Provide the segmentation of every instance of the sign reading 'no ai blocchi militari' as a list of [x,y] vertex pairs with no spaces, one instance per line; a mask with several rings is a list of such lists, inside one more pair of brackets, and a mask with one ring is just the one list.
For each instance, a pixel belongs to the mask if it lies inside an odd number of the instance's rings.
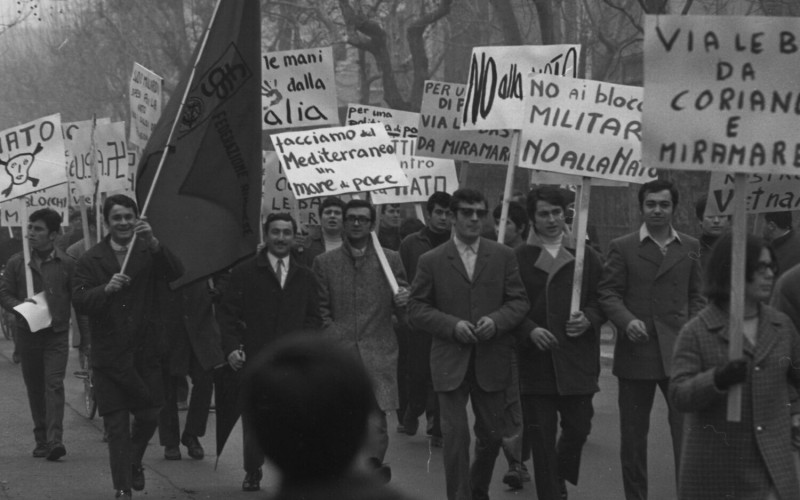
[[520,129],[521,125],[520,111],[523,99],[523,83],[529,73],[547,73],[562,76],[577,77],[580,54],[580,45],[550,45],[546,46],[503,46],[477,47],[473,49],[470,65],[465,102],[463,109],[461,129],[468,130]]
[[60,115],[55,114],[4,130],[0,134],[0,187],[0,202],[21,196],[28,193],[66,182],[66,159]]
[[411,112],[358,104],[349,104],[347,111],[345,125],[355,125],[363,123],[383,123],[389,136],[395,138],[417,137],[420,113]]
[[339,125],[333,54],[331,47],[325,47],[265,53],[262,54],[262,82],[261,86],[262,100],[262,130],[274,130],[327,125]]
[[162,103],[162,91],[163,79],[159,76],[138,63],[134,63],[131,79],[129,84],[130,104],[130,128],[129,143],[141,149],[145,147],[161,115]]
[[[755,173],[747,177],[745,197],[746,212],[751,213],[761,213],[777,211],[787,211],[800,210],[800,175],[774,174]],[[734,175],[720,172],[712,172],[709,186],[708,200],[705,211],[705,215],[726,214],[732,214],[734,207],[732,201],[734,197]]]
[[430,157],[444,158],[488,164],[507,165],[510,157],[511,135],[510,130],[461,130],[461,114],[465,101],[467,85],[428,80],[424,84],[419,126],[418,147],[421,154]]
[[545,74],[529,74],[526,83],[520,146],[519,166],[567,174],[633,183],[644,183],[657,178],[656,168],[645,168],[641,162],[641,127],[642,91],[640,87],[617,85],[596,81],[561,77]]
[[749,173],[797,173],[800,166],[800,137],[796,131],[800,115],[800,20],[796,18],[713,16],[647,16],[645,26],[645,93],[648,101],[644,109],[644,163],[662,168]]
[[273,134],[271,138],[281,165],[288,179],[295,197],[299,200],[312,197],[371,191],[409,185],[402,170],[391,141],[382,124],[362,124],[362,125]]

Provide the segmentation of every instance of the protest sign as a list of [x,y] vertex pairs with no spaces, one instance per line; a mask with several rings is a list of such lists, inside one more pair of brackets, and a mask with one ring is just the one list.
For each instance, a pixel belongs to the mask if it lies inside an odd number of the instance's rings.
[[51,208],[60,214],[65,225],[69,219],[69,192],[67,182],[34,192],[0,203],[0,212],[2,215],[0,218],[0,225],[12,227],[27,225],[27,221],[23,220],[23,216],[22,203],[25,203],[28,215],[36,210],[43,208]]
[[356,125],[364,123],[380,123],[384,125],[389,136],[392,137],[417,137],[418,133],[418,126],[420,118],[420,113],[404,111],[366,105],[354,104],[349,104],[347,111],[345,125]]
[[389,137],[381,124],[362,124],[362,125],[273,134],[271,138],[280,162],[296,198],[300,200],[308,198],[407,186],[408,181],[402,170]]
[[424,85],[420,117],[418,146],[421,154],[431,157],[448,158],[479,163],[505,165],[509,162],[510,154],[511,134],[510,130],[461,130],[461,112],[465,101],[466,85],[427,80]]
[[130,101],[130,131],[129,142],[138,148],[143,149],[146,145],[153,130],[161,115],[163,79],[159,76],[138,63],[134,63],[129,87]]
[[97,170],[99,174],[99,192],[111,192],[129,190],[130,186],[128,157],[125,136],[125,125],[123,121],[107,124],[97,124],[95,131],[95,137]]
[[66,182],[66,158],[60,115],[55,114],[4,130],[0,134],[0,166],[4,167],[0,173],[0,202],[24,195],[30,192],[41,190],[54,185]]
[[645,89],[647,104],[644,109],[644,164],[666,168],[749,173],[797,173],[800,166],[800,139],[797,135],[797,117],[800,112],[800,93],[796,90],[800,77],[800,20],[792,18],[717,16],[647,16],[645,26]]
[[285,212],[300,216],[297,224],[308,225],[319,225],[318,208],[321,201],[320,197],[301,200],[297,200],[290,189],[288,181],[278,159],[277,154],[273,151],[263,151],[263,172],[262,201],[261,215],[263,220],[265,214],[276,212]]
[[[763,174],[758,173],[747,176],[745,192],[746,213],[761,213],[777,211],[787,211],[800,210],[800,175]],[[733,214],[733,209],[735,175],[715,172],[711,176],[705,215]]]
[[645,168],[641,162],[641,113],[643,101],[641,88],[589,80],[566,78],[545,74],[529,74],[526,83],[522,125],[519,166],[580,176],[635,183],[644,183],[658,178],[656,168]]
[[[92,140],[92,119],[78,122],[70,122],[62,124],[67,162],[67,176],[70,192],[70,206],[78,206],[82,196],[87,206],[91,206],[95,190],[94,177],[95,164],[92,160],[93,145]],[[107,125],[111,123],[110,118],[101,118],[96,120],[97,124]]]
[[371,192],[371,199],[375,205],[406,203],[425,203],[432,194],[437,191],[452,193],[457,190],[459,185],[454,160],[448,159],[424,157],[420,156],[398,156],[401,167],[407,176],[409,184],[408,186],[384,190],[379,190]]
[[523,83],[528,73],[547,73],[562,76],[577,77],[580,54],[580,45],[549,45],[545,46],[498,46],[473,48],[465,101],[462,116],[462,130],[520,129],[520,111],[523,99]]
[[270,130],[327,125],[339,125],[338,108],[334,70],[334,59],[331,47],[325,47],[265,53],[262,54],[262,92],[263,130]]

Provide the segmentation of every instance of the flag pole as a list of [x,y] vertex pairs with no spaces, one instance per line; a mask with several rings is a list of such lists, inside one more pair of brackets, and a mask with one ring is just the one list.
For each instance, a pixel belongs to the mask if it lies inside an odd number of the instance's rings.
[[[148,208],[156,185],[166,159],[173,136],[180,118],[193,82],[197,66],[205,49],[208,38],[221,4],[223,0],[217,0],[216,4],[196,57],[182,97],[168,136],[158,165],[144,203],[140,209],[140,217],[144,217]],[[120,273],[124,273],[132,252],[136,237],[134,234],[121,267]]]

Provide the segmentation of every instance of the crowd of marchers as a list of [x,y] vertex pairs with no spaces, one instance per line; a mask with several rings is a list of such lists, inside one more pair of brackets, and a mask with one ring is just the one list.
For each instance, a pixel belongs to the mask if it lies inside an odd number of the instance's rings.
[[[28,259],[20,252],[8,257],[0,283],[0,304],[15,320],[15,359],[20,362],[34,426],[34,457],[57,461],[67,454],[62,423],[70,331],[92,375],[99,412],[103,419],[115,498],[129,498],[146,487],[142,457],[157,428],[165,459],[180,460],[182,443],[191,458],[201,459],[214,382],[224,369],[237,388],[243,435],[244,491],[259,491],[266,458],[281,471],[279,499],[407,498],[389,486],[392,474],[386,457],[390,435],[388,415],[396,411],[398,434],[428,433],[431,446],[442,447],[448,500],[485,500],[501,448],[508,467],[501,480],[512,490],[534,487],[538,500],[565,500],[579,479],[582,449],[591,431],[594,395],[599,391],[601,326],[616,331],[612,374],[617,378],[622,484],[626,500],[648,499],[647,445],[651,411],[658,390],[666,400],[676,473],[676,491],[656,494],[683,499],[800,499],[795,457],[800,447],[800,243],[789,212],[766,214],[762,237],[746,235],[744,299],[739,332],[730,332],[732,241],[729,216],[707,215],[704,198],[695,205],[701,238],[675,231],[672,221],[680,195],[669,181],[657,180],[642,185],[637,196],[642,225],[611,242],[603,255],[593,237],[579,242],[572,231],[573,192],[554,186],[539,186],[509,202],[503,244],[494,235],[501,207],[491,213],[482,192],[472,189],[433,193],[426,205],[426,222],[403,218],[400,205],[375,206],[363,199],[326,198],[319,204],[320,231],[309,237],[288,213],[269,213],[263,225],[263,242],[251,258],[214,277],[173,290],[168,285],[182,275],[181,260],[162,244],[133,200],[123,195],[108,196],[101,209],[106,238],[59,245],[62,217],[48,208],[33,212],[27,221]],[[47,328],[33,332],[15,306],[44,299],[52,320]],[[189,376],[193,385],[183,432],[178,415],[181,387]],[[741,392],[741,419],[728,420],[728,395],[734,389]],[[743,355],[730,360],[727,349],[734,335],[742,335]],[[34,297],[26,285],[26,264],[32,277]],[[474,415],[474,433],[469,429],[468,402]]]

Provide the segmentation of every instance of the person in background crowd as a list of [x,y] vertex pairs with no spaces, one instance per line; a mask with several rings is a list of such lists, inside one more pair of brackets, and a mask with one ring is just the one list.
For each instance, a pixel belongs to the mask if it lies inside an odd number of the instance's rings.
[[[447,496],[449,500],[486,500],[494,464],[501,445],[504,427],[505,392],[511,382],[511,359],[514,353],[515,338],[511,335],[525,316],[529,305],[519,274],[519,269],[512,249],[481,237],[482,222],[488,214],[486,202],[482,194],[474,189],[459,189],[451,197],[450,208],[455,237],[421,256],[418,262],[409,307],[409,321],[417,328],[433,336],[430,361],[434,388],[439,398],[444,446],[444,456]],[[470,468],[470,436],[466,407],[469,398],[474,409],[476,438],[475,459]]]
[[244,374],[243,414],[247,420],[255,423],[255,437],[259,446],[281,474],[280,488],[273,499],[280,500],[402,500],[406,497],[380,483],[373,475],[365,474],[357,462],[358,453],[368,443],[369,423],[374,407],[374,396],[370,378],[359,358],[332,339],[324,339],[314,334],[291,335],[278,341],[250,362]]
[[[528,238],[530,223],[524,205],[513,201],[509,203],[508,216],[504,238],[504,244],[512,248],[516,248],[523,245]],[[499,227],[502,208],[502,204],[494,208],[493,214],[495,225]]]
[[[770,296],[777,268],[773,253],[764,241],[752,235],[747,236],[743,319],[742,330],[744,349],[742,358],[728,360],[730,301],[731,288],[732,236],[726,233],[713,247],[706,274],[706,293],[711,303],[684,326],[675,344],[669,395],[674,407],[686,414],[684,444],[680,463],[678,496],[681,500],[754,499],[800,499],[800,492],[794,455],[800,446],[800,337],[791,319],[764,303]],[[727,419],[728,390],[736,386],[741,387],[741,421],[732,422]]]
[[383,205],[380,218],[380,223],[378,229],[378,236],[382,247],[395,251],[399,250],[400,245],[402,238],[400,234],[400,228],[403,220],[401,206],[398,204]]
[[[265,246],[256,255],[234,267],[225,285],[217,317],[222,335],[223,350],[231,368],[236,371],[240,370],[250,358],[254,358],[264,347],[278,339],[306,329],[319,327],[321,323],[318,301],[316,280],[310,270],[298,263],[291,253],[297,228],[295,220],[288,213],[270,213],[264,225]],[[256,423],[244,416],[242,422],[244,467],[246,474],[242,484],[243,491],[258,491],[263,474],[264,452],[258,447],[255,437]]]
[[[89,320],[88,316],[75,314],[75,324],[77,328],[73,328],[73,347],[78,347],[79,351],[79,359],[81,370],[86,368],[85,359],[91,344],[91,336],[89,330]],[[79,240],[69,246],[65,253],[76,261],[88,250],[86,242],[88,237],[89,249],[97,243],[97,234],[96,211],[92,208],[87,210],[87,217],[89,229],[89,235],[85,235]],[[80,217],[80,211],[79,213],[78,224],[82,224]]]
[[701,231],[701,235],[699,239],[701,252],[701,263],[704,270],[708,267],[708,260],[713,244],[724,234],[730,229],[731,220],[730,216],[724,215],[705,215],[707,203],[707,196],[703,195],[696,201],[695,208],[695,212]]
[[613,240],[610,245],[599,290],[601,306],[618,331],[614,354],[613,373],[618,379],[619,388],[618,401],[620,418],[621,446],[620,452],[624,490],[627,500],[644,500],[648,495],[647,462],[647,439],[650,416],[656,388],[660,389],[668,404],[668,413],[676,472],[679,468],[682,427],[682,418],[667,397],[673,346],[680,328],[705,305],[702,289],[701,265],[696,256],[700,253],[699,241],[672,228],[672,218],[679,200],[678,190],[667,180],[654,180],[640,186],[638,197],[643,223],[637,231]]
[[[29,217],[26,236],[30,245],[30,263],[26,264],[23,252],[14,254],[8,261],[5,271],[0,279],[0,306],[16,315],[16,329],[15,336],[34,427],[35,446],[32,456],[52,461],[58,460],[67,453],[63,441],[63,423],[65,399],[64,382],[69,351],[70,298],[71,294],[70,281],[74,272],[74,261],[53,245],[60,232],[62,217],[52,209],[46,208],[34,211]],[[37,303],[36,299],[28,295],[25,265],[30,265],[33,282],[32,287],[34,295],[43,292],[47,308],[52,318],[51,324],[45,328],[32,332],[25,318],[13,308],[25,302]]]
[[764,214],[765,225],[763,231],[763,235],[775,253],[778,267],[777,277],[787,270],[800,263],[800,235],[793,229],[792,214],[788,211],[783,212],[770,212]]
[[[0,245],[0,269],[4,269],[10,257],[17,253],[22,251],[23,247],[22,240],[22,229],[19,227],[11,227],[11,237],[4,241]],[[12,341],[14,346],[12,354],[12,362],[16,364],[20,362],[15,335],[16,325],[15,317],[14,313],[4,312],[2,319]]]
[[[427,411],[431,419],[430,436],[433,447],[442,447],[442,439],[438,402],[432,388],[430,357],[432,338],[429,333],[415,328],[412,324],[407,324],[408,334],[408,345],[407,362],[409,379],[406,411],[401,422],[405,433],[412,436],[416,434],[419,426],[419,417]],[[400,246],[400,256],[409,280],[413,283],[419,258],[427,252],[448,241],[451,235],[451,221],[449,214],[450,194],[443,192],[434,192],[427,201],[428,223],[422,229],[405,237]]]
[[315,259],[313,269],[317,278],[324,336],[333,340],[362,361],[373,382],[374,389],[373,422],[375,439],[367,453],[370,465],[387,483],[391,477],[391,468],[384,463],[388,442],[386,412],[398,410],[397,362],[398,352],[397,338],[393,328],[393,312],[403,318],[408,298],[408,293],[404,270],[398,254],[390,250],[385,251],[387,260],[400,288],[394,294],[382,269],[370,233],[374,229],[376,214],[374,206],[366,200],[355,199],[348,202],[344,210],[345,240],[339,249],[320,255]]
[[[78,259],[73,285],[73,304],[77,314],[89,315],[92,335],[92,363],[95,395],[107,432],[112,481],[117,498],[131,498],[131,490],[141,491],[146,487],[142,459],[148,443],[156,430],[158,414],[164,399],[163,381],[160,362],[166,348],[159,326],[162,312],[159,303],[159,292],[166,284],[179,278],[184,271],[180,262],[154,235],[151,227],[144,217],[140,217],[135,201],[123,194],[107,197],[103,205],[103,215],[110,234]],[[130,250],[130,258],[124,274],[120,268]]]
[[310,268],[317,255],[333,250],[340,247],[342,243],[343,217],[343,211],[345,204],[339,197],[330,196],[324,199],[320,205],[318,211],[320,219],[320,233],[312,238],[309,246],[303,250],[301,257],[303,264]]
[[[591,429],[593,394],[599,391],[598,379],[600,374],[599,345],[600,328],[605,319],[599,304],[597,290],[602,271],[602,263],[596,252],[588,244],[585,249],[581,287],[580,310],[570,313],[575,266],[575,249],[564,233],[567,204],[561,189],[545,185],[530,192],[528,199],[528,213],[535,232],[532,243],[515,249],[521,275],[531,306],[520,328],[520,388],[526,430],[533,456],[537,499],[544,500],[567,498],[566,480],[577,486],[582,449]],[[559,422],[562,433],[558,437]]]
[[797,330],[800,331],[800,265],[796,265],[785,272],[778,278],[775,287],[771,300],[771,306],[777,309],[787,315],[791,318]]
[[[219,328],[213,314],[212,301],[207,281],[198,281],[174,291],[167,289],[163,290],[164,319],[164,335],[169,339],[169,350],[162,364],[165,390],[165,403],[159,414],[159,440],[164,449],[164,457],[168,460],[178,460],[182,459],[179,443],[187,447],[188,455],[194,459],[204,459],[204,450],[198,439],[205,434],[213,390],[213,368],[225,363]],[[182,435],[178,415],[178,381],[185,380],[187,375],[192,379],[191,397]]]

